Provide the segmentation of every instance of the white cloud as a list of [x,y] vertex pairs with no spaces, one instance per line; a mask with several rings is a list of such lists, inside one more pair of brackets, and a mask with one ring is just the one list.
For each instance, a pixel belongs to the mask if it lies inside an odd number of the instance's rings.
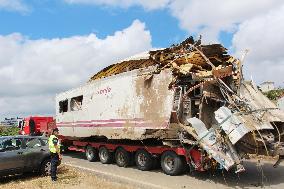
[[233,33],[237,31],[238,25],[247,20],[269,12],[271,9],[275,9],[284,4],[284,0],[247,0],[245,1],[233,0],[165,0],[62,0],[67,3],[72,4],[80,4],[127,8],[134,6],[141,6],[147,10],[162,9],[168,9],[173,17],[177,18],[181,28],[185,30],[190,34],[198,35],[202,35],[204,40],[211,43],[219,41],[220,32],[226,32]]
[[179,19],[180,27],[184,29],[190,33],[198,34],[202,34],[205,40],[209,42],[214,42],[218,41],[219,35],[221,31],[230,32],[234,32],[237,28],[239,23],[241,23],[246,20],[252,18],[269,11],[273,8],[277,8],[280,4],[284,4],[282,0],[247,0],[245,1],[231,0],[173,0],[169,7],[173,16]]
[[250,51],[245,62],[246,71],[246,75],[248,76],[252,75],[254,79],[258,82],[262,82],[266,80],[274,81],[279,85],[283,85],[284,79],[283,72],[284,74],[284,56],[283,52],[284,46],[284,38],[283,34],[284,28],[284,4],[275,9],[269,11],[268,13],[260,15],[251,19],[244,21],[239,27],[238,31],[234,34],[233,41],[233,46],[238,54],[240,52],[245,48],[250,50]]
[[1,9],[11,11],[16,11],[24,13],[28,12],[29,10],[28,6],[21,0],[0,0],[0,11]]
[[118,31],[111,35],[103,39],[98,38],[94,33],[86,36],[74,36],[69,38],[30,40],[26,37],[20,34],[13,34],[6,36],[0,36],[0,105],[1,109],[0,113],[0,117],[21,114],[43,114],[47,113],[52,114],[54,111],[54,106],[53,99],[56,93],[72,88],[84,83],[95,73],[105,67],[119,60],[127,57],[139,52],[151,49],[151,36],[149,31],[145,29],[145,24],[136,19],[129,27],[121,31]]
[[1,120],[5,117],[19,116],[38,115],[50,115],[54,116],[52,108],[54,107],[54,95],[49,94],[45,94],[43,95],[29,96],[9,97],[4,98],[0,98],[0,102],[1,108],[5,106],[5,111],[1,110],[0,118],[2,118]]
[[127,8],[134,6],[141,6],[147,10],[160,9],[166,7],[166,5],[171,1],[169,0],[63,0],[66,2],[72,4],[86,4],[108,6],[116,7]]

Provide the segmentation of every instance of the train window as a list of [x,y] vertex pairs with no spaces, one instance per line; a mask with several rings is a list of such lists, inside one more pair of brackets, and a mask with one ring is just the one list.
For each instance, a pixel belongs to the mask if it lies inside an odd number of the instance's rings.
[[71,98],[70,105],[71,111],[75,111],[80,110],[82,109],[83,95],[82,95],[75,97]]
[[68,100],[66,99],[67,100],[60,101],[59,104],[59,111],[60,113],[65,112],[69,111],[68,110]]

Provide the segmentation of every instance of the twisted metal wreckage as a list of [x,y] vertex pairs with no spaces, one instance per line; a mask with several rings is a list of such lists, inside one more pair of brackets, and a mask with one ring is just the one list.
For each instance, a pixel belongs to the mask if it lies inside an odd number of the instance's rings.
[[[182,144],[189,151],[193,148],[199,148],[203,155],[202,161],[197,164],[192,161],[192,165],[195,169],[204,170],[215,167],[220,166],[228,170],[234,166],[237,172],[245,171],[241,160],[248,154],[254,154],[272,156],[278,155],[279,159],[274,166],[276,167],[284,156],[283,140],[284,126],[284,114],[258,90],[256,86],[251,82],[244,81],[242,71],[242,61],[227,54],[226,50],[221,44],[202,45],[201,40],[195,41],[190,37],[179,44],[163,49],[151,51],[144,55],[132,58],[110,66],[104,69],[92,77],[90,81],[137,69],[145,68],[149,68],[150,72],[144,73],[145,82],[151,87],[151,81],[154,75],[159,74],[166,69],[170,69],[173,77],[167,88],[174,91],[174,100],[170,123],[176,126],[178,133],[178,145]],[[174,141],[168,141],[164,140],[164,144],[175,145]]]

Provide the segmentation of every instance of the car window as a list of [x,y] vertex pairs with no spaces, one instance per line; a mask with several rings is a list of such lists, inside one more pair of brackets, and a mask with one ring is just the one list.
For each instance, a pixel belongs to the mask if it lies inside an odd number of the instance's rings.
[[47,145],[48,144],[48,140],[49,139],[45,138],[40,139],[43,141],[44,145]]
[[9,139],[3,140],[2,144],[1,146],[4,151],[9,151],[16,150],[20,149],[22,145],[22,141],[21,139],[13,138],[14,139]]
[[31,138],[33,139],[28,139],[26,143],[26,147],[29,148],[37,148],[42,146],[42,141],[41,143],[40,139],[36,138]]
[[3,143],[4,139],[0,139],[0,150],[3,150]]
[[4,138],[0,138],[0,146],[2,146],[2,144],[5,139]]

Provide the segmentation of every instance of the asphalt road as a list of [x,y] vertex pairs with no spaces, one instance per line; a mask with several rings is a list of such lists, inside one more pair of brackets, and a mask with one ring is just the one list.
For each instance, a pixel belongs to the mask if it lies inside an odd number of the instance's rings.
[[101,176],[106,177],[117,182],[123,182],[143,188],[160,188],[183,189],[187,188],[202,189],[207,189],[240,188],[244,189],[251,188],[263,188],[284,189],[284,164],[282,164],[276,169],[271,166],[273,162],[263,161],[258,167],[256,162],[251,161],[245,162],[246,172],[242,173],[238,175],[233,173],[218,171],[214,173],[200,173],[196,172],[190,173],[180,176],[169,176],[164,174],[161,170],[145,171],[140,171],[134,167],[124,168],[119,167],[114,164],[108,165],[101,164],[100,162],[88,162],[85,158],[83,153],[70,153],[64,156],[63,163],[71,166],[89,171]]

